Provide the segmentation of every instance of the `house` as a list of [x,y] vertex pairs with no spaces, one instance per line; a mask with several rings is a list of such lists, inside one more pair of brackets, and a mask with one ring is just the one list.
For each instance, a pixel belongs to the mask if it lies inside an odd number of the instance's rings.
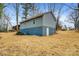
[[54,34],[56,31],[56,19],[53,13],[52,12],[51,10],[50,12],[42,13],[35,16],[31,17],[20,23],[20,32],[25,33],[23,34],[36,35],[45,36]]
[[[16,25],[11,28],[15,31],[17,31],[17,25]],[[18,30],[20,27],[20,25],[18,25]]]

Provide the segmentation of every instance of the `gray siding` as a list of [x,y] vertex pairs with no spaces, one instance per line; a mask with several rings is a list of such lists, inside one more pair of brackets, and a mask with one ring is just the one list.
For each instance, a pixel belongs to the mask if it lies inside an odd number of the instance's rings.
[[[43,22],[42,24],[42,17],[40,17],[33,20],[31,20],[22,24],[21,23],[20,29],[31,28],[35,27],[39,27],[42,26]],[[33,21],[35,20],[35,24],[33,24]]]
[[51,13],[47,13],[49,14],[45,14],[43,17],[43,26],[47,26],[52,28],[56,28],[56,20],[52,15]]

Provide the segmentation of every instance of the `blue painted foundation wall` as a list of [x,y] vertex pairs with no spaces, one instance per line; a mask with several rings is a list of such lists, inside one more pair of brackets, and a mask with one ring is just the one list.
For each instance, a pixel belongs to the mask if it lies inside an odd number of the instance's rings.
[[27,35],[43,35],[42,32],[42,27],[37,27],[35,28],[30,28],[22,29],[19,31]]
[[[36,35],[43,36],[44,35],[45,37],[46,33],[46,27],[35,27],[37,28],[32,28],[20,29],[20,33],[21,32],[27,35]],[[55,29],[51,28],[49,28],[49,34],[51,35],[55,33]]]

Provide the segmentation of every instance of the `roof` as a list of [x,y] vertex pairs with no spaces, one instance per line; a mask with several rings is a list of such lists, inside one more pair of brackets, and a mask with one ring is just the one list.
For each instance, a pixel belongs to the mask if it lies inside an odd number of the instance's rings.
[[50,13],[52,13],[53,17],[56,19],[53,13],[51,12],[53,11],[48,11],[50,12],[41,13],[37,15],[30,17],[24,21],[21,22],[21,24],[25,22],[27,22],[36,18],[42,17],[44,15]]

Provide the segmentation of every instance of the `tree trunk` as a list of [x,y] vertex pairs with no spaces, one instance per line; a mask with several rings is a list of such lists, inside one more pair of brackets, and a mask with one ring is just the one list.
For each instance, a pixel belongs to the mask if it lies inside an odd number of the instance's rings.
[[59,17],[58,16],[56,26],[56,30],[58,30],[59,24],[58,25],[59,21]]
[[17,23],[16,28],[17,32],[19,30],[18,23],[18,17],[19,9],[19,5],[20,4],[16,3],[16,25]]
[[79,18],[79,2],[77,5],[77,16],[78,16],[76,20],[76,28],[74,29],[79,30],[79,22],[78,24]]

